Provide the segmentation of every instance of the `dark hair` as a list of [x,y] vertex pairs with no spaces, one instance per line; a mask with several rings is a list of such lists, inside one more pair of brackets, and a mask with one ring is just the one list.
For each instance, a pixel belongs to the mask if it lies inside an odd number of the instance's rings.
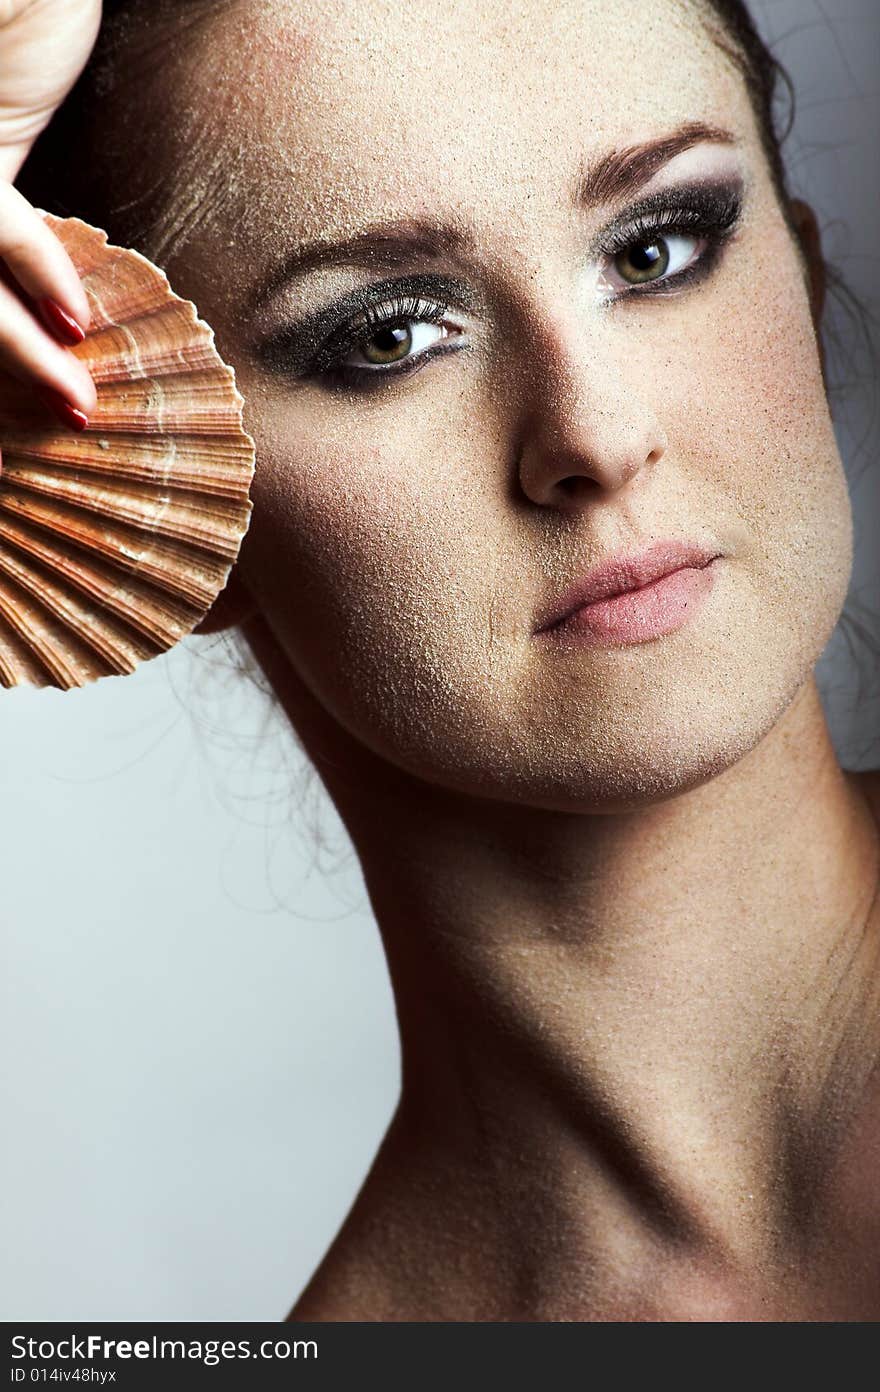
[[[105,228],[113,241],[133,245],[160,264],[190,233],[203,210],[189,206],[168,210],[148,168],[131,169],[126,131],[114,126],[112,142],[98,132],[99,122],[106,128],[105,102],[115,96],[113,111],[130,124],[131,140],[140,139],[142,118],[130,99],[132,69],[148,72],[168,46],[170,25],[194,32],[227,0],[105,0],[103,21],[94,52],[82,76],[35,145],[20,174],[17,185],[30,201],[61,216],[79,215]],[[737,67],[744,81],[779,204],[806,267],[806,258],[792,218],[782,146],[794,123],[794,94],[790,77],[762,39],[743,0],[696,0],[694,11],[704,20],[713,41]],[[826,286],[846,315],[845,331],[832,343],[851,381],[856,379],[856,350],[852,347],[848,363],[842,347],[855,330],[873,363],[872,320],[834,267],[824,264]],[[880,658],[880,647],[872,633],[873,613],[850,593],[840,619],[841,634],[853,652],[860,642],[872,649],[875,662]],[[243,670],[254,676],[253,656],[239,649]],[[116,170],[125,195],[122,201],[112,199]],[[831,401],[843,384],[826,381]],[[87,152],[100,147],[101,162],[90,160]],[[822,325],[822,340],[828,344],[828,320]],[[861,670],[858,700],[863,700]]]
[[[229,0],[105,0],[101,29],[89,63],[67,99],[36,143],[16,183],[30,201],[62,216],[79,215],[106,229],[112,241],[134,246],[163,265],[206,213],[210,198],[193,207],[191,201],[169,199],[167,190],[157,190],[148,159],[133,169],[129,146],[144,138],[143,119],[130,95],[136,76],[157,70],[170,41],[171,25],[178,40],[182,31],[193,33]],[[760,35],[743,0],[691,0],[715,43],[738,69],[745,84],[777,198],[797,248],[806,262],[793,220],[782,146],[793,125],[795,104],[791,80]],[[825,262],[825,283],[869,340],[867,313],[851,294],[839,273]],[[106,103],[111,102],[115,121],[112,141],[103,136]],[[101,149],[101,161],[83,158],[81,153]],[[126,191],[122,201],[112,195],[118,186]],[[208,157],[201,147],[193,160]]]
[[[177,39],[182,29],[194,32],[228,0],[105,0],[101,29],[89,63],[75,87],[35,145],[20,174],[17,185],[29,200],[60,215],[82,215],[84,211],[116,240],[138,245],[146,254],[162,252],[150,224],[150,214],[161,200],[147,175],[138,189],[133,171],[126,169],[126,198],[114,204],[105,170],[87,159],[70,159],[71,152],[101,148],[104,156],[125,168],[126,132],[114,128],[114,141],[102,140],[97,128],[105,102],[121,91],[126,95],[132,90],[132,72],[156,70],[173,24]],[[788,195],[781,146],[792,125],[794,105],[789,77],[759,35],[742,0],[697,0],[716,44],[738,68],[745,82],[770,172],[783,211],[788,218]],[[138,135],[142,120],[135,102],[125,100],[125,111],[133,135]],[[778,105],[784,93],[788,115],[780,123]]]

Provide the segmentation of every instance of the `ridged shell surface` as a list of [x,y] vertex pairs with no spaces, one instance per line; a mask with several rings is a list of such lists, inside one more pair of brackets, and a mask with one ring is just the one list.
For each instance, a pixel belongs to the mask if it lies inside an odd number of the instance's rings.
[[74,218],[48,216],[45,220],[65,246],[81,278],[93,317],[87,338],[69,351],[86,363],[97,388],[97,407],[82,434],[58,424],[30,389],[0,372],[0,684],[70,689],[105,676],[127,674],[192,631],[224,587],[250,521],[255,444],[242,425],[243,400],[235,385],[234,370],[219,358],[211,328],[199,319],[194,305],[174,294],[164,273],[136,251],[109,245],[106,233]]

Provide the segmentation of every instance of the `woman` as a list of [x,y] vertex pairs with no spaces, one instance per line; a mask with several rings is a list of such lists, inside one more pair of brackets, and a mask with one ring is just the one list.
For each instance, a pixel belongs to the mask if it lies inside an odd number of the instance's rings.
[[[404,1085],[396,1116],[345,1224],[292,1313],[299,1320],[868,1320],[880,1315],[880,1215],[873,1178],[880,1139],[878,972],[879,775],[843,771],[832,747],[813,672],[847,594],[853,521],[825,395],[818,339],[824,275],[813,214],[786,194],[769,121],[769,69],[738,4],[608,0],[332,5],[221,3],[116,6],[86,76],[3,204],[3,254],[12,275],[56,327],[87,316],[76,277],[25,198],[88,218],[162,262],[177,292],[195,300],[238,376],[258,454],[253,519],[231,580],[202,630],[239,623],[352,834],[386,947],[401,1031]],[[13,292],[3,299],[5,364],[88,418],[92,389]],[[36,5],[28,52],[51,38]]]

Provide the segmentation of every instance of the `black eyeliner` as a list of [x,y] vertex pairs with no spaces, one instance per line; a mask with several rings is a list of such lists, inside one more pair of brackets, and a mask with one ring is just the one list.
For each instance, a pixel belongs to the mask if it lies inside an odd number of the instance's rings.
[[354,290],[323,309],[288,324],[258,346],[257,353],[261,360],[273,370],[289,375],[301,376],[326,370],[332,357],[345,350],[346,335],[355,343],[358,315],[364,315],[372,307],[400,297],[421,297],[439,302],[446,313],[451,306],[465,310],[477,307],[477,297],[471,287],[456,277],[435,273],[421,273],[392,278]]
[[[288,324],[257,347],[257,356],[271,369],[291,379],[317,379],[327,386],[342,386],[350,390],[373,391],[390,377],[408,375],[441,353],[465,346],[466,340],[438,344],[409,359],[375,369],[340,366],[338,361],[368,338],[370,327],[418,319],[439,324],[453,307],[473,311],[481,306],[481,298],[467,283],[451,275],[426,272],[398,276],[354,290],[319,311]],[[731,178],[703,178],[659,190],[629,205],[596,235],[589,252],[593,258],[613,257],[634,244],[681,233],[705,237],[707,246],[691,266],[662,279],[631,285],[626,291],[610,297],[609,304],[629,299],[673,294],[711,275],[741,218],[747,181],[739,174]],[[390,303],[398,307],[397,314],[372,314],[373,309],[388,309]]]
[[435,358],[454,352],[473,351],[473,345],[462,335],[450,340],[441,341],[418,353],[380,369],[372,369],[341,365],[325,371],[320,377],[321,383],[329,390],[339,389],[346,392],[354,392],[361,396],[377,393],[388,384],[388,379],[414,375]]
[[592,250],[593,255],[614,255],[632,243],[635,238],[651,231],[702,231],[706,233],[731,230],[740,217],[745,197],[744,179],[739,175],[732,179],[704,179],[660,190],[639,200],[622,211],[595,239]]

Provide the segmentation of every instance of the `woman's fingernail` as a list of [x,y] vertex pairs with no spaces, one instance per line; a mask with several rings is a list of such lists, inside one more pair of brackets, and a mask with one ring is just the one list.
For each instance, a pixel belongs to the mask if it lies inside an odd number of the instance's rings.
[[38,300],[38,307],[47,326],[65,344],[73,345],[81,343],[86,337],[85,332],[74,318],[65,312],[57,302],[50,298],[46,297]]
[[78,431],[82,431],[88,428],[88,418],[83,412],[76,408],[60,393],[50,388],[40,388],[37,393],[40,398],[54,413],[62,423]]

